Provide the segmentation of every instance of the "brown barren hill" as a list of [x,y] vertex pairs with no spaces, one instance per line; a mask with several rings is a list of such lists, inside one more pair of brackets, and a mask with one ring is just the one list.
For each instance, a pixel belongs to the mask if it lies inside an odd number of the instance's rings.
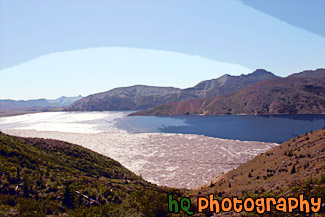
[[247,75],[233,76],[226,74],[216,79],[207,80],[203,81],[192,87],[184,89],[169,87],[160,87],[141,85],[136,85],[128,87],[122,87],[113,89],[102,93],[92,94],[77,101],[65,109],[68,111],[98,111],[121,110],[138,110],[147,109],[159,105],[172,102],[177,102],[192,99],[198,99],[232,93],[238,90],[240,90],[252,84],[265,80],[277,78],[274,74],[263,69],[259,69]]
[[[274,192],[275,194],[282,195],[298,193],[303,193],[313,195],[319,194],[324,191],[325,183],[325,128],[314,132],[310,132],[292,139],[258,156],[237,168],[225,174],[218,177],[195,191],[202,195],[207,195],[211,193],[224,196],[237,196],[247,194],[258,194]],[[309,184],[309,188],[303,192],[299,189]],[[295,189],[294,186],[300,186]]]
[[131,115],[156,115],[160,116],[179,115],[207,115],[230,114],[321,114],[325,113],[325,77],[313,78],[297,77],[293,77],[270,79],[251,85],[244,89],[231,94],[203,99],[198,99],[160,105],[149,109],[137,112]]

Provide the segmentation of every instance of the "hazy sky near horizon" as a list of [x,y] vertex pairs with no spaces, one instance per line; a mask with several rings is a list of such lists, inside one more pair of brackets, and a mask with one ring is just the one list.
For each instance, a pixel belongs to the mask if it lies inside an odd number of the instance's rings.
[[99,1],[84,0],[80,1],[41,1],[37,0],[27,1],[14,1],[0,0],[0,99],[56,98],[61,96],[86,95],[111,89],[117,87],[139,84],[165,86],[188,87],[207,79],[216,78],[226,73],[234,75],[246,74],[258,68],[263,68],[280,76],[284,76],[308,69],[325,68],[325,0],[295,1],[285,0],[273,1],[257,0],[179,1]]

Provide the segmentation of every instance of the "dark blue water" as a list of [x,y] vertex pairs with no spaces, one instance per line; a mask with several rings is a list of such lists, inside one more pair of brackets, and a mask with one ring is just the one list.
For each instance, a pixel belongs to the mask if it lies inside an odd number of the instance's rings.
[[260,141],[281,143],[299,135],[303,134],[310,131],[319,129],[325,127],[325,115],[278,115],[256,116],[220,115],[222,116],[185,116],[165,117],[135,116],[125,117],[117,120],[116,126],[129,131],[130,132],[156,132],[173,133],[196,134],[219,138],[230,139],[236,139],[246,141]]

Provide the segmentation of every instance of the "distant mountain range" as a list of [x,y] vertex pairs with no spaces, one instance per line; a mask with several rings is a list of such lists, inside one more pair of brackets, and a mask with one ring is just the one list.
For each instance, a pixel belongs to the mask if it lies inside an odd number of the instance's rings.
[[229,114],[296,114],[325,113],[325,88],[325,69],[309,70],[293,74],[285,78],[279,77],[263,69],[259,69],[247,75],[233,76],[226,74],[216,79],[207,80],[199,83],[193,87],[183,89],[171,87],[160,87],[140,85],[116,88],[105,92],[90,95],[86,97],[63,97],[53,100],[42,99],[34,100],[21,101],[7,100],[0,100],[0,115],[6,115],[6,113],[14,111],[25,112],[54,110],[52,108],[58,108],[67,111],[112,111],[142,110],[131,115],[206,115]]
[[52,106],[59,107],[63,107],[71,105],[71,104],[80,99],[83,98],[80,94],[79,96],[73,97],[67,97],[63,96],[57,99],[51,100],[47,100]]
[[198,99],[231,93],[244,88],[252,84],[262,81],[277,78],[274,74],[263,69],[259,69],[248,75],[232,76],[227,74],[217,79],[214,79],[201,82],[192,88],[182,89],[170,87],[159,87],[139,85],[128,87],[124,87],[113,89],[109,91],[88,96],[77,101],[67,108],[65,109],[68,111],[94,111],[117,110],[138,110],[150,108],[164,103],[184,101],[190,99]]
[[74,102],[82,98],[80,95],[76,97],[67,97],[63,96],[57,99],[51,100],[46,99],[24,100],[0,100],[0,116],[3,115],[11,115],[23,113],[28,112],[45,111],[50,110],[54,108],[62,108],[70,105]]
[[229,114],[302,114],[325,113],[325,69],[321,69],[314,71],[306,71],[289,76],[286,78],[277,78],[265,80],[251,85],[243,89],[230,94],[201,99],[195,99],[172,103],[163,104],[146,110],[137,112],[131,115],[159,115],[163,116],[174,115],[206,115]]
[[0,100],[0,108],[23,108],[42,107],[63,107],[71,105],[74,102],[82,98],[80,95],[76,97],[67,97],[63,96],[57,99],[52,100],[46,99],[25,100]]

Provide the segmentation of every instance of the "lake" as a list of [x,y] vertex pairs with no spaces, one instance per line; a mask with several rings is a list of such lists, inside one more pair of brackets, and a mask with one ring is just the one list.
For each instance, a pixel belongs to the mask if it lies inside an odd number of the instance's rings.
[[12,129],[65,132],[80,133],[91,133],[110,132],[125,131],[133,133],[146,133],[153,132],[172,133],[195,134],[224,139],[233,139],[245,141],[256,141],[282,143],[294,137],[310,131],[319,129],[325,126],[325,115],[266,115],[268,116],[234,115],[206,116],[182,116],[164,117],[142,116],[126,116],[132,112],[122,112],[109,111],[105,112],[48,112],[7,117],[0,118],[0,129]]
[[303,134],[310,131],[319,129],[325,126],[325,115],[267,115],[263,116],[243,115],[222,115],[218,116],[187,116],[165,117],[139,116],[133,116],[123,117],[118,119],[116,125],[119,128],[124,129],[130,132],[156,132],[173,133],[196,134],[225,139],[234,139],[248,141],[257,141],[281,143],[299,135]]

